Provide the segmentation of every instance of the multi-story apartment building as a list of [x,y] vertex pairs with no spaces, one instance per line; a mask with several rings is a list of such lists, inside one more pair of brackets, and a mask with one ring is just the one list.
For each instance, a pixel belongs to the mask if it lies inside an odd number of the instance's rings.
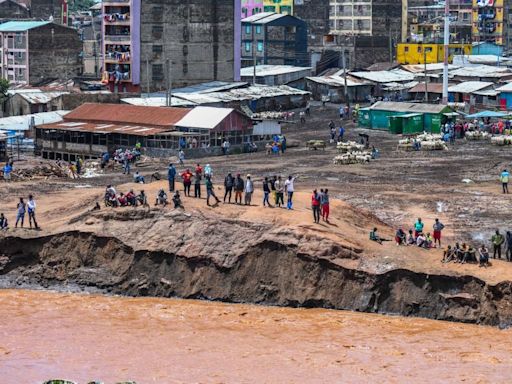
[[275,65],[309,66],[309,61],[307,50],[307,27],[304,21],[292,16],[281,14],[264,12],[242,20],[242,67],[264,64]]
[[408,5],[407,0],[330,0],[330,13],[329,17],[330,29],[330,35],[326,39],[331,46],[339,46],[347,53],[349,66],[365,67],[377,62],[393,60],[395,44],[403,39],[407,31],[407,11]]
[[[293,15],[294,9],[294,0],[241,0],[241,10],[242,12],[241,17],[244,18],[252,16],[258,13],[265,12],[272,12]],[[296,1],[298,4],[303,3],[303,0]]]
[[0,25],[0,76],[15,85],[37,85],[50,80],[61,80],[73,78],[81,73],[82,66],[79,58],[82,50],[82,44],[76,30],[68,27],[46,21],[10,21]]
[[508,28],[508,24],[511,20],[509,14],[512,1],[508,0],[473,0],[472,9],[472,16],[473,26],[472,30],[473,36],[473,41],[478,42],[489,42],[501,46],[509,46],[509,42],[507,34]]
[[103,58],[103,74],[102,79],[103,83],[108,84],[112,91],[126,92],[138,91],[140,83],[140,32],[141,0],[104,0],[102,4],[103,26],[102,24]]

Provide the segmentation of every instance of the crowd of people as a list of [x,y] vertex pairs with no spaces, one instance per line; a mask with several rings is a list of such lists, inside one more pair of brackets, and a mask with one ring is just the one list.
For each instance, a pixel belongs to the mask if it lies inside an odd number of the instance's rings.
[[287,140],[285,136],[283,135],[274,135],[272,139],[272,142],[268,142],[265,146],[266,153],[269,155],[274,154],[272,155],[277,155],[284,154],[287,148]]

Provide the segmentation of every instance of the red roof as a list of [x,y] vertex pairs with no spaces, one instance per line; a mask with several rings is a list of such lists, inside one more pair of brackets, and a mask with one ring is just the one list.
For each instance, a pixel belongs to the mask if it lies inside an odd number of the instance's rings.
[[78,132],[87,132],[101,134],[115,133],[128,135],[141,136],[150,136],[157,135],[173,130],[170,128],[155,127],[136,125],[124,125],[104,123],[76,122],[65,121],[63,122],[51,123],[37,126],[38,129],[56,130]]
[[192,110],[188,108],[158,107],[136,106],[125,104],[107,104],[85,103],[68,114],[64,118],[65,121],[77,121],[103,123],[128,124],[132,124],[161,127],[166,127],[173,126]]

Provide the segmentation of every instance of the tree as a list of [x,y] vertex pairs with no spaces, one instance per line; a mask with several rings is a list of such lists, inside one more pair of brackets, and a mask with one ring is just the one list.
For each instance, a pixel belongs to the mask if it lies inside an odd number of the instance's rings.
[[3,101],[8,96],[8,92],[10,85],[8,80],[3,78],[1,79],[0,80],[0,100]]

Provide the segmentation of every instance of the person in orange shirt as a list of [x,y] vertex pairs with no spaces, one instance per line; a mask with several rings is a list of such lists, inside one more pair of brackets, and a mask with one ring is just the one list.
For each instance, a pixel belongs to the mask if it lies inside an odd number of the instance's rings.
[[189,196],[190,198],[190,191],[192,180],[193,175],[188,168],[186,171],[182,173],[181,174],[182,180],[183,178],[184,192],[185,196]]

